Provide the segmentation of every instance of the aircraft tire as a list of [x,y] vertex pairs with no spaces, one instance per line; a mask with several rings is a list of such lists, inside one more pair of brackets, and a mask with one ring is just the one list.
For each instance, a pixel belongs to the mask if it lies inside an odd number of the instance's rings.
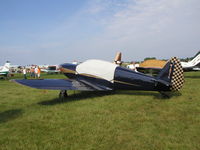
[[64,99],[68,97],[67,91],[65,90],[61,90],[59,94],[59,99],[63,100]]

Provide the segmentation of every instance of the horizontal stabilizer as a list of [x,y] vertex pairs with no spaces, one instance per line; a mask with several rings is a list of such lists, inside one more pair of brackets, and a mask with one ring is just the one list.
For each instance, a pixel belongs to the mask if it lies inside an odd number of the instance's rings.
[[175,57],[172,57],[166,64],[160,72],[157,77],[157,79],[164,83],[164,82],[169,84],[170,86],[170,90],[173,91],[178,91],[182,88],[184,81],[183,69],[181,65],[180,60]]

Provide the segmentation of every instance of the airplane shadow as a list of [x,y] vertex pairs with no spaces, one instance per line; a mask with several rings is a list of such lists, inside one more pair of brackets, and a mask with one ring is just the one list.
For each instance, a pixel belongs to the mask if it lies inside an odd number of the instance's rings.
[[52,105],[61,104],[63,103],[76,101],[85,100],[87,98],[102,97],[108,95],[112,95],[116,94],[123,95],[129,95],[146,96],[153,96],[155,100],[156,99],[163,100],[167,100],[173,97],[177,97],[183,95],[179,92],[168,92],[162,93],[162,94],[158,92],[144,91],[130,91],[122,90],[119,90],[115,91],[99,91],[93,92],[95,91],[90,92],[86,91],[82,91],[82,92],[70,95],[66,98],[65,99],[61,99],[57,98],[45,101],[40,102],[37,104],[42,105]]
[[22,115],[23,111],[20,109],[15,109],[11,110],[8,110],[0,113],[0,123],[4,123],[9,121],[12,120],[16,119],[17,118]]
[[129,95],[145,96],[152,96],[155,98],[153,99],[158,99],[162,100],[165,99],[169,99],[173,97],[177,97],[183,95],[179,92],[162,92],[154,91],[156,92],[152,91],[119,91],[118,95],[119,94],[126,95],[130,94]]
[[184,76],[185,78],[196,79],[200,79],[200,76]]
[[80,91],[82,92],[71,94],[73,95],[69,95],[67,98],[61,99],[57,98],[41,102],[37,103],[40,105],[52,105],[61,104],[63,103],[76,101],[85,100],[87,98],[102,97],[106,95],[109,95],[114,94],[114,91],[94,91],[96,92],[92,91]]

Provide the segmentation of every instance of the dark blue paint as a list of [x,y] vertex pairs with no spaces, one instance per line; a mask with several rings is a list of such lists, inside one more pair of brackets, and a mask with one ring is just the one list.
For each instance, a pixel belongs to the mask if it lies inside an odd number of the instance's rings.
[[[69,63],[63,63],[65,64],[61,64],[60,67],[63,68],[71,70],[76,72],[76,69],[77,65]],[[73,73],[65,73],[63,74],[69,78],[76,78],[75,74]]]

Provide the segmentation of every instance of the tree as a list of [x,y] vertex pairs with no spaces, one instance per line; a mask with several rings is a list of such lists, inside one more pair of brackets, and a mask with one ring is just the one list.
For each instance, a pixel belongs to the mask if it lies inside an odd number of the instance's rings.
[[144,58],[144,61],[149,60],[156,59],[156,57],[148,57]]

